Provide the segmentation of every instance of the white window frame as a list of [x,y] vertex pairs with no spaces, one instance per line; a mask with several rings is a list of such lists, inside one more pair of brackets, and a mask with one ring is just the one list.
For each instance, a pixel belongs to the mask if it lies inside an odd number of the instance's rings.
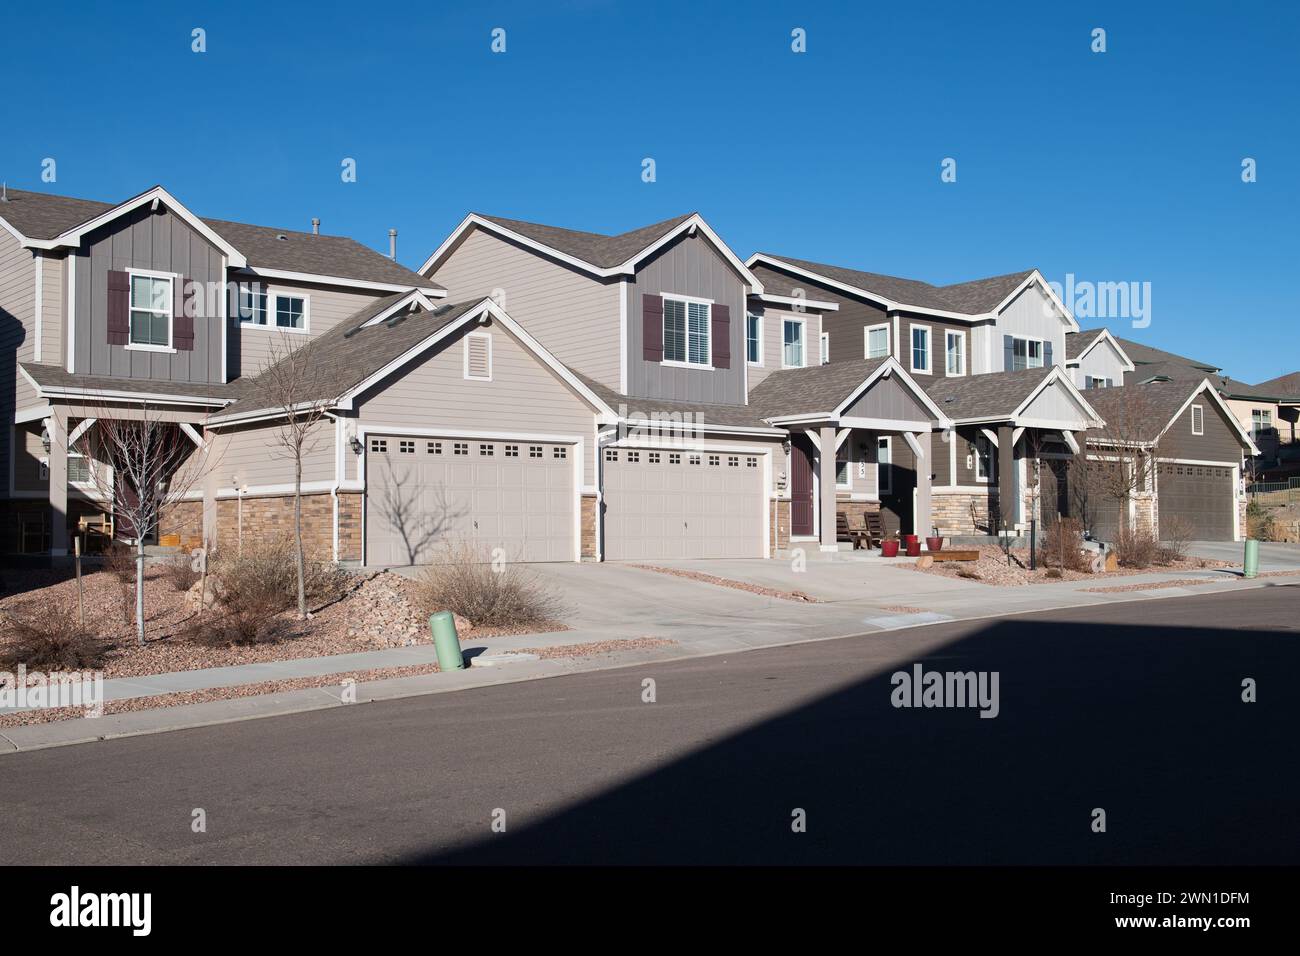
[[[973,455],[973,470],[976,483],[988,484],[990,480],[990,475],[994,461],[994,446],[985,435],[981,434],[976,436]],[[985,472],[982,466],[981,447],[987,449],[990,466],[989,472]]]
[[[850,435],[836,450],[835,461],[835,488],[842,490],[851,490],[853,482],[853,472],[852,439]],[[841,482],[839,476],[839,468],[842,454],[843,454],[845,481]]]
[[830,359],[829,356],[829,333],[822,330],[819,334],[820,364],[828,364]]
[[1101,377],[1085,375],[1085,389],[1109,388],[1113,386],[1109,377]]
[[[877,478],[877,497],[880,498],[888,494],[892,494],[892,436],[877,436],[876,460]],[[880,453],[882,446],[887,452],[887,461],[881,462]],[[881,464],[889,464],[889,469],[882,475]]]
[[[1190,407],[1190,415],[1191,433],[1195,436],[1204,436],[1204,406],[1200,404],[1192,404]],[[1198,417],[1200,426],[1198,429]]]
[[[283,332],[291,334],[309,334],[310,328],[310,295],[304,292],[283,289],[275,290],[267,289],[267,325],[253,325],[247,322],[248,326]],[[278,300],[282,298],[297,298],[302,300],[303,304],[302,320],[303,324],[301,328],[279,326],[277,322]]]
[[[964,377],[967,373],[967,336],[965,331],[959,330],[945,329],[945,377]],[[960,344],[960,369],[955,372],[949,370],[948,365],[949,344],[955,338]]]
[[1261,435],[1263,431],[1274,428],[1272,417],[1272,410],[1268,409],[1256,408],[1251,410],[1252,418],[1252,436],[1257,437]]
[[[800,368],[807,367],[808,350],[807,335],[807,321],[803,318],[786,316],[782,318],[780,346],[781,352],[781,368]],[[786,345],[784,335],[786,324],[797,324],[800,328],[800,342],[801,364],[797,365],[786,364]]]
[[[1026,370],[1045,367],[1045,340],[1041,338],[1037,338],[1028,336],[1012,336],[1012,368],[1006,371],[1014,371],[1015,351],[1015,344],[1018,342],[1026,342]],[[1029,364],[1030,359],[1028,343],[1035,342],[1039,344],[1039,365],[1034,365]]]
[[[745,343],[747,364],[753,367],[764,367],[764,343],[763,339],[764,323],[764,315],[746,311],[746,336]],[[757,360],[749,360],[749,323],[751,319],[755,321],[756,327]]]
[[[270,321],[272,294],[271,290],[265,285],[254,282],[242,282],[237,284],[236,293],[236,318],[240,328],[251,328],[266,329],[271,326]],[[258,322],[252,317],[245,319],[242,314],[242,298],[246,290],[254,299],[260,294],[266,301],[266,306],[263,311],[263,322]],[[256,290],[260,289],[260,293]],[[254,317],[256,313],[254,309]]]
[[[878,358],[884,358],[889,357],[891,353],[890,346],[890,326],[887,322],[864,327],[864,350],[863,354],[865,359]],[[878,330],[883,330],[885,333],[885,350],[881,355],[875,356],[871,356],[870,339],[871,333]]]
[[[465,380],[480,381],[492,381],[493,375],[493,347],[492,336],[490,332],[475,331],[467,334],[464,339],[463,352],[463,376]],[[487,362],[488,372],[486,376],[479,376],[470,374],[470,340],[476,338],[485,339],[487,343]]]
[[[684,347],[685,361],[662,359],[661,364],[665,366],[703,370],[711,370],[713,366],[712,313],[714,300],[676,294],[662,294],[661,297],[665,304],[669,300],[682,302],[684,307]],[[705,305],[707,309],[705,328],[707,351],[707,361],[703,364],[689,361],[691,341],[689,306],[690,302]],[[665,346],[666,356],[666,327],[667,311],[665,307],[662,321],[661,336]]]
[[[909,366],[912,373],[927,374],[933,374],[933,341],[932,328],[929,324],[909,323]],[[915,363],[915,350],[914,338],[916,330],[924,330],[926,340],[926,367],[922,368],[917,367]]]
[[[127,268],[128,277],[128,343],[124,346],[127,350],[166,353],[175,353],[174,343],[175,297],[175,283],[180,277],[177,273]],[[134,306],[132,298],[134,285],[133,280],[135,276],[139,276],[168,281],[169,292],[167,313],[168,341],[166,346],[131,342],[131,314],[136,311],[161,314],[162,310],[138,308]]]

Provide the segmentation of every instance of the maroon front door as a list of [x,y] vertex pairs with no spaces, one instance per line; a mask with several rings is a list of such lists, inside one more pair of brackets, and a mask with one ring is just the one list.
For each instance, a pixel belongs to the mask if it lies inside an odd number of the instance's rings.
[[791,533],[796,536],[810,536],[814,534],[814,484],[813,449],[807,438],[801,435],[794,435],[791,441]]
[[134,525],[122,509],[135,510],[138,503],[138,496],[132,483],[121,476],[117,476],[116,494],[114,522],[115,536],[121,539],[135,539],[136,533]]

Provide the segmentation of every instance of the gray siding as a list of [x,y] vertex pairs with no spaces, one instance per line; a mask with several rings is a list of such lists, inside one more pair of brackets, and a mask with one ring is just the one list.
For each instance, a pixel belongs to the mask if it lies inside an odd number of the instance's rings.
[[[790,295],[795,288],[804,290],[806,298],[837,302],[840,309],[821,314],[821,326],[829,335],[831,361],[859,360],[865,357],[864,326],[889,323],[889,352],[894,355],[894,339],[893,324],[883,307],[806,279],[788,274],[764,265],[756,265],[752,270],[771,294]],[[750,381],[751,388],[757,383]]]
[[912,371],[911,334],[911,325],[924,326],[930,328],[931,368],[930,375],[934,377],[946,377],[946,332],[951,331],[962,333],[965,338],[965,375],[972,374],[972,355],[976,345],[971,324],[949,322],[930,316],[905,313],[899,313],[900,362],[911,374],[918,375],[926,374]]
[[[818,365],[823,359],[820,348],[820,335],[823,329],[821,314],[812,312],[796,313],[790,310],[751,305],[749,312],[761,316],[762,364],[747,366],[748,386],[750,391],[772,372],[783,368],[783,324],[786,319],[799,319],[805,322],[805,366]],[[742,356],[744,352],[745,335],[742,327]]]
[[[280,429],[274,426],[256,425],[220,432],[208,469],[216,472],[218,489],[233,487],[237,478],[239,487],[247,486],[255,492],[256,486],[292,484],[294,477],[293,457],[278,443]],[[315,425],[304,450],[303,482],[331,481],[335,476],[334,422],[326,420]],[[192,486],[196,491],[202,489],[202,483]]]
[[1199,436],[1192,434],[1191,407],[1186,408],[1159,441],[1156,453],[1158,458],[1179,459],[1236,463],[1240,461],[1244,451],[1237,433],[1220,411],[1216,403],[1200,394],[1192,403],[1203,406],[1204,434]]
[[1081,389],[1086,388],[1086,377],[1103,378],[1110,378],[1114,386],[1122,386],[1124,382],[1124,366],[1120,358],[1108,341],[1103,341],[1094,346],[1078,367],[1070,370],[1071,378],[1075,385]]
[[32,404],[30,388],[17,371],[18,362],[31,361],[34,345],[34,266],[31,252],[22,248],[17,240],[6,230],[0,230],[0,373],[5,384],[0,391],[0,496],[8,495],[10,466],[10,427],[18,403]]
[[54,364],[66,367],[66,287],[65,256],[61,254],[47,254],[42,257],[42,341],[40,361],[47,364]]
[[611,388],[620,390],[619,329],[619,279],[601,279],[481,229],[472,229],[430,277],[447,288],[449,303],[476,300],[500,290],[499,304],[559,360]]
[[[742,404],[746,402],[745,385],[744,320],[746,304],[746,287],[741,277],[724,257],[698,232],[694,237],[683,235],[640,266],[634,280],[628,283],[628,395],[638,397],[720,404]],[[643,357],[643,334],[642,295],[660,295],[673,293],[707,299],[730,306],[730,369],[687,369],[645,361]]]
[[999,314],[993,344],[993,370],[1004,370],[1005,360],[1002,356],[1004,335],[1020,336],[1041,339],[1052,342],[1052,363],[1065,366],[1065,339],[1066,327],[1060,314],[1039,286],[1035,284],[1028,287]]
[[920,400],[894,376],[876,380],[869,390],[846,410],[845,415],[849,417],[876,418],[909,421],[924,425],[932,423],[933,417]]
[[1067,392],[1065,386],[1059,382],[1055,382],[1044,389],[1024,411],[1021,417],[1044,420],[1078,422],[1078,430],[1085,426],[1084,413],[1072,396]]
[[130,350],[124,346],[107,345],[107,272],[135,268],[177,273],[210,289],[210,284],[224,282],[220,252],[172,212],[161,206],[156,213],[144,206],[91,233],[75,255],[74,372],[170,382],[218,383],[222,381],[222,328],[219,313],[195,318],[194,351],[160,352]]

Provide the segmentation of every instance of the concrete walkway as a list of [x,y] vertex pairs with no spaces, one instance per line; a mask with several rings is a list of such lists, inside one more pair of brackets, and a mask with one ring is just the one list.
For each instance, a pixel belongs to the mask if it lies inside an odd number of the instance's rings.
[[[1260,570],[1300,570],[1300,544],[1271,542],[1260,542]],[[1189,547],[1189,553],[1196,557],[1233,562],[1234,567],[1240,571],[1244,557],[1244,544],[1240,542],[1193,542]]]

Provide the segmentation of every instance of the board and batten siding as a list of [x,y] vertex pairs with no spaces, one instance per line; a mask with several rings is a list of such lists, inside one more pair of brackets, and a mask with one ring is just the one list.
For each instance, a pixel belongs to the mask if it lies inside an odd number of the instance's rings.
[[1087,377],[1111,379],[1113,386],[1123,386],[1125,369],[1121,359],[1108,340],[1103,340],[1095,345],[1081,361],[1078,367],[1070,369],[1071,379],[1078,388],[1082,389],[1086,387]]
[[18,240],[6,230],[0,230],[0,375],[4,375],[6,384],[0,392],[0,470],[0,495],[7,496],[9,487],[11,426],[16,408],[34,404],[34,392],[17,370],[18,363],[32,361],[34,348],[35,274],[32,252],[22,248]]
[[[1159,440],[1156,449],[1156,458],[1233,463],[1240,463],[1244,450],[1235,428],[1224,415],[1217,404],[1202,393],[1183,411]],[[1200,405],[1203,409],[1203,435],[1193,435],[1192,430],[1192,405]]]
[[448,289],[447,302],[477,301],[500,290],[499,305],[563,363],[616,390],[620,388],[619,331],[619,280],[599,278],[477,227],[472,229],[429,277]]
[[82,246],[70,253],[75,256],[74,371],[78,373],[177,383],[219,383],[223,381],[221,319],[217,309],[207,309],[208,293],[203,292],[204,314],[194,317],[194,350],[168,352],[135,350],[107,343],[108,273],[134,268],[176,273],[206,289],[224,281],[221,252],[164,205],[154,213],[147,204],[88,234]]
[[[746,284],[726,258],[699,232],[695,236],[682,235],[639,265],[634,280],[627,283],[628,339],[628,394],[633,397],[705,403],[738,405],[746,403],[745,384],[744,318],[746,307]],[[643,295],[673,295],[706,299],[729,306],[730,368],[685,368],[644,360]]]
[[[379,434],[384,426],[411,429],[512,434],[559,434],[579,436],[584,440],[583,482],[589,487],[595,484],[595,414],[593,408],[497,322],[464,330],[436,346],[435,350],[370,389],[359,399],[358,422]],[[465,379],[464,372],[465,331],[491,334],[491,381]]]
[[849,406],[844,413],[844,417],[888,419],[916,423],[919,430],[929,430],[933,423],[933,416],[920,400],[894,376],[878,379],[868,391]]
[[66,321],[66,285],[65,254],[45,254],[41,258],[42,285],[41,362],[66,367],[67,358]]
[[1086,414],[1060,381],[1056,381],[1040,392],[1021,414],[1021,418],[1060,422],[1069,422],[1078,425],[1074,430],[1082,430],[1086,424]]
[[[240,321],[238,307],[239,286],[247,284],[257,284],[259,280],[242,278],[237,282],[232,282],[229,289],[230,344],[228,350],[230,378],[255,376],[265,367],[274,349],[280,355],[326,332],[339,322],[352,316],[385,293],[358,291],[323,285],[278,281],[265,281],[260,283],[267,293],[267,324],[263,326]],[[275,327],[274,298],[276,292],[308,298],[308,327],[305,333]]]
[[1006,335],[1039,339],[1052,344],[1052,363],[1063,366],[1066,360],[1065,349],[1066,326],[1060,313],[1037,283],[1028,286],[997,315],[993,362],[995,370],[1006,371],[1004,349],[1002,337]]
[[[824,358],[821,353],[821,333],[823,329],[823,316],[819,313],[810,312],[797,313],[793,311],[752,305],[747,312],[760,316],[761,320],[762,365],[749,364],[747,369],[748,387],[751,391],[770,374],[783,368],[783,327],[785,319],[800,320],[804,322],[805,367],[821,363]],[[747,357],[747,336],[742,325],[742,344],[741,355]]]

